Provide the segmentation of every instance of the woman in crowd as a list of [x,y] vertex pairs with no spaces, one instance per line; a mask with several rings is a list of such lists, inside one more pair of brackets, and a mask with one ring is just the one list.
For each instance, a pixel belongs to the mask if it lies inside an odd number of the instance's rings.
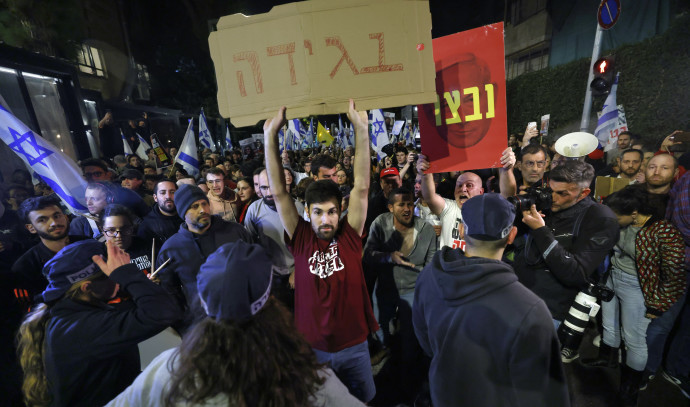
[[618,218],[621,228],[619,240],[614,249],[611,259],[610,274],[607,279],[607,286],[615,291],[615,296],[611,301],[602,303],[602,320],[604,329],[597,359],[583,359],[584,365],[614,368],[618,366],[619,351],[622,329],[626,346],[625,361],[621,367],[621,384],[619,395],[621,406],[636,406],[639,389],[653,372],[645,372],[649,354],[663,351],[663,341],[659,349],[647,345],[647,329],[651,321],[666,312],[683,294],[685,289],[684,252],[684,242],[682,236],[672,224],[663,219],[653,217],[654,210],[650,204],[648,194],[645,189],[634,186],[630,186],[607,197],[604,203],[611,208]]
[[272,267],[269,257],[261,246],[239,241],[223,245],[213,253],[201,267],[197,277],[198,290],[208,317],[196,325],[184,338],[180,347],[168,350],[157,357],[126,390],[107,406],[141,406],[145,405],[184,406],[190,405],[277,406],[363,406],[346,388],[329,368],[320,365],[306,340],[297,332],[291,315],[284,306],[270,295]]
[[339,186],[347,186],[352,187],[352,182],[349,178],[348,174],[347,173],[344,169],[338,169],[336,173],[336,181]]
[[[102,256],[106,254],[104,244],[93,240],[83,240],[67,246],[48,262],[44,268],[49,284],[42,296],[44,301],[26,317],[20,329],[18,346],[20,361],[24,374],[22,388],[27,406],[101,406],[128,386],[140,371],[138,343],[153,336],[182,316],[176,302],[163,288],[150,281],[131,264],[129,256],[112,242],[107,243],[107,263]],[[106,303],[117,294],[118,289],[127,291],[133,300],[111,305]]]
[[251,204],[258,199],[254,189],[253,180],[251,177],[243,177],[238,180],[237,185],[237,194],[240,200],[240,214],[239,223],[244,223],[244,219],[246,215],[247,209]]
[[290,168],[284,167],[284,172],[286,183],[287,192],[291,194],[294,190],[296,184],[295,183],[295,177],[293,172]]

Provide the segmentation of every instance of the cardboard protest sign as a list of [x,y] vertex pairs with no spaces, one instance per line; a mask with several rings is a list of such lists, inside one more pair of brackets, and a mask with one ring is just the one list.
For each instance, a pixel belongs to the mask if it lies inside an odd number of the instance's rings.
[[505,87],[504,44],[503,23],[498,23],[439,38],[433,39],[434,57],[436,65],[436,103],[418,106],[419,122],[423,153],[429,157],[432,172],[442,172],[496,167],[500,167],[500,154],[507,146],[507,121]]
[[431,34],[431,18],[427,0],[352,0],[345,2],[326,0],[312,0],[277,6],[267,13],[248,17],[240,14],[222,17],[217,24],[218,31],[210,34],[209,43],[212,58],[214,62],[218,87],[218,104],[221,115],[229,118],[236,127],[247,126],[274,115],[279,106],[286,105],[288,118],[341,113],[348,111],[348,98],[354,98],[360,111],[372,109],[431,102],[435,99],[434,70]]
[[624,188],[630,184],[630,180],[619,178],[611,177],[597,176],[596,179],[594,196],[602,198],[605,197]]

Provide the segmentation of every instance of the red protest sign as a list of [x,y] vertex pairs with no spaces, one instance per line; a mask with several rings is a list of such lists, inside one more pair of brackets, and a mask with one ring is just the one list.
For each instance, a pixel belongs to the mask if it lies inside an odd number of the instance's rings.
[[507,146],[507,121],[505,87],[504,42],[503,23],[497,23],[432,40],[436,71],[436,83],[437,103],[418,106],[422,152],[429,157],[432,172],[440,172],[499,167],[501,153]]

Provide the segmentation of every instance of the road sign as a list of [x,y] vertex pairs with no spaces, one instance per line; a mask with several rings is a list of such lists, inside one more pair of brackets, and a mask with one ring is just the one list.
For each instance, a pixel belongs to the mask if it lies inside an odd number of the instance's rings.
[[618,19],[620,15],[621,9],[621,5],[620,0],[602,0],[602,1],[599,7],[597,16],[599,25],[603,29],[609,29],[614,26]]

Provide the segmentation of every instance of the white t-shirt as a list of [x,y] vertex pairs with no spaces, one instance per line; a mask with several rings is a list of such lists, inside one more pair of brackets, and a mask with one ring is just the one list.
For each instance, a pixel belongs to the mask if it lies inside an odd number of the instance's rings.
[[462,221],[461,209],[454,200],[446,199],[444,198],[445,205],[439,217],[440,217],[442,224],[442,229],[439,241],[439,245],[441,248],[445,246],[452,248],[459,248],[464,251],[465,247],[465,243],[464,240],[460,239],[459,228]]

